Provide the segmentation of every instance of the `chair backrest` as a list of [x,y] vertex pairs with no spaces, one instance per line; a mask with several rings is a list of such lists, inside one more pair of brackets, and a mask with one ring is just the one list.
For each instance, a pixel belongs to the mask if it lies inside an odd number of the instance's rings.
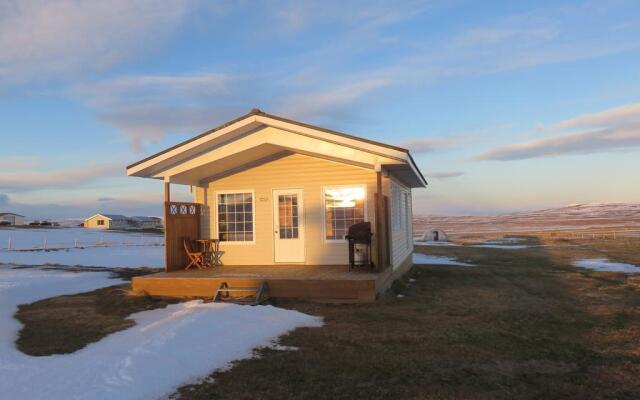
[[183,239],[183,244],[185,251],[189,254],[194,253],[192,241],[190,239],[186,238]]

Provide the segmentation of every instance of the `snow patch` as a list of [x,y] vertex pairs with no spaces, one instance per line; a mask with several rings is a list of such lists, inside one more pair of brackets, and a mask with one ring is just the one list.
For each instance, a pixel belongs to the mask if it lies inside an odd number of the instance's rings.
[[42,265],[52,265],[98,267],[115,268],[132,268],[141,267],[162,268],[164,264],[164,246],[121,246],[119,247],[100,247],[74,248],[62,250],[38,251],[0,251],[0,264],[9,264],[37,266]]
[[461,266],[476,266],[472,264],[459,261],[454,258],[449,257],[441,256],[426,255],[421,253],[413,253],[412,258],[413,265],[414,264],[442,265]]
[[612,262],[605,258],[595,258],[593,259],[583,259],[575,261],[572,264],[577,267],[590,269],[598,271],[616,272],[631,273],[640,273],[640,267],[630,264],[624,263]]
[[0,392],[3,398],[48,399],[149,399],[165,397],[182,384],[206,377],[214,370],[226,367],[235,360],[251,357],[255,348],[267,346],[279,336],[298,327],[317,327],[322,325],[321,319],[297,312],[266,306],[241,306],[232,304],[204,303],[198,300],[171,305],[166,308],[136,313],[131,316],[137,324],[126,330],[115,333],[74,353],[44,357],[32,357],[19,352],[13,344],[21,325],[13,317],[18,305],[54,296],[80,292],[120,283],[122,281],[109,279],[106,273],[76,273],[0,267],[0,377]]

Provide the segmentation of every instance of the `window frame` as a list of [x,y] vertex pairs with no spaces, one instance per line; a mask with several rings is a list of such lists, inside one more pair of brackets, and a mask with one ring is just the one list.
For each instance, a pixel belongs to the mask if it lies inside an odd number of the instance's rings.
[[[256,224],[256,203],[255,190],[251,189],[233,189],[229,190],[218,190],[214,191],[214,209],[215,215],[214,222],[214,236],[219,240],[220,245],[224,245],[228,244],[233,245],[251,245],[256,243],[256,235],[257,231]],[[249,241],[224,241],[220,240],[218,207],[219,197],[220,194],[244,194],[246,193],[251,193],[252,199],[252,218],[253,234],[252,236],[253,240]]]
[[363,208],[364,218],[364,222],[368,222],[368,189],[366,184],[342,184],[340,185],[330,185],[322,186],[321,193],[321,197],[322,211],[321,215],[322,221],[322,234],[323,240],[325,244],[333,244],[348,243],[345,239],[327,239],[326,200],[326,191],[333,189],[360,188],[364,190]]
[[96,225],[99,226],[105,226],[105,220],[103,219],[99,219],[96,221]]

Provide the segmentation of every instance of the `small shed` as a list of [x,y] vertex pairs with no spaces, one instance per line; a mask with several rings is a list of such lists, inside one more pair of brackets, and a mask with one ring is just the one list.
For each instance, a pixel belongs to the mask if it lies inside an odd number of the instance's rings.
[[448,236],[443,230],[439,229],[430,229],[425,231],[422,237],[422,241],[448,241]]
[[14,213],[9,212],[5,213],[0,213],[0,222],[8,222],[10,226],[11,225],[24,225],[24,217],[25,216]]
[[131,219],[123,215],[113,214],[96,214],[84,220],[84,228],[101,229],[125,229],[131,227]]

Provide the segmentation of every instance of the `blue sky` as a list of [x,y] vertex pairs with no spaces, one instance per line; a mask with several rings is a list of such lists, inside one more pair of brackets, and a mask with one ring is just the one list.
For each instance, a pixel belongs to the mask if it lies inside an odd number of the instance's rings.
[[[257,107],[267,112],[410,148],[430,183],[429,189],[415,191],[415,212],[439,214],[489,214],[590,202],[640,202],[640,3],[634,1],[548,2],[406,1],[170,1],[0,1],[0,209],[20,212],[32,217],[81,217],[96,210],[129,214],[160,214],[161,182],[125,177],[124,166]],[[188,200],[189,194],[183,188],[177,195]]]

